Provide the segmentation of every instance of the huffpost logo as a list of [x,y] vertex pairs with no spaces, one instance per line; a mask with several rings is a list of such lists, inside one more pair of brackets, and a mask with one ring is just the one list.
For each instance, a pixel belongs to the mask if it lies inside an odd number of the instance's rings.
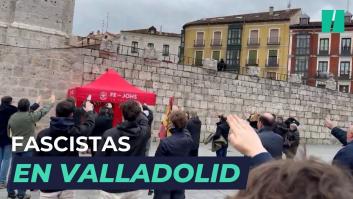
[[[331,32],[340,33],[344,32],[344,18],[345,14],[344,10],[322,10],[322,32],[327,33]],[[332,24],[333,22],[333,26],[332,28]]]

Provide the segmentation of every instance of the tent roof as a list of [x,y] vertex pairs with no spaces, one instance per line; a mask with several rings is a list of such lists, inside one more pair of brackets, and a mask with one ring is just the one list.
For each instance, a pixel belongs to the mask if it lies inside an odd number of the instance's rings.
[[113,69],[108,69],[108,71],[107,72],[103,74],[94,81],[88,84],[81,87],[82,88],[96,90],[101,90],[120,91],[132,93],[146,93],[146,92],[134,86],[122,77],[121,78],[120,74]]
[[131,99],[140,101],[141,103],[145,103],[151,105],[155,105],[156,101],[156,94],[142,90],[134,86],[122,77],[121,78],[120,74],[113,69],[109,69],[106,73],[103,74],[94,81],[86,85],[79,87],[73,88],[68,91],[68,96],[74,97],[75,99],[80,101],[85,100],[90,94],[93,101],[108,102],[114,103],[121,102]]

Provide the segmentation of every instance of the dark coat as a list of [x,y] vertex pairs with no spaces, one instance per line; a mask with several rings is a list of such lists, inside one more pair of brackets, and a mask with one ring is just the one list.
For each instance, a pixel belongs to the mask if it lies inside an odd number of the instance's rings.
[[264,147],[271,155],[273,157],[277,159],[281,159],[282,158],[283,146],[284,142],[283,138],[279,135],[273,132],[271,128],[267,127],[263,127],[265,128],[260,129],[258,134],[262,143]]
[[[116,127],[110,129],[106,131],[103,135],[102,141],[101,141],[97,151],[96,156],[100,157],[119,156],[145,156],[147,142],[151,135],[150,130],[146,116],[142,112],[135,121],[125,121],[121,124]],[[128,141],[124,141],[130,145],[130,150],[127,152],[115,151],[111,150],[107,150],[104,152],[100,149],[102,149],[106,139],[111,136],[116,146],[120,145],[118,139],[123,136],[126,136],[130,138]]]
[[[229,130],[230,128],[228,124],[225,120],[222,120],[215,125],[217,125],[216,132],[213,138],[213,140],[215,140],[219,138],[222,135],[225,140],[228,140]],[[224,147],[228,147],[228,144],[224,146]]]
[[[76,138],[80,136],[90,136],[95,124],[95,117],[93,112],[87,112],[87,118],[86,122],[81,125],[75,125],[74,118],[67,118],[53,117],[51,118],[50,127],[41,131],[37,137],[37,142],[39,147],[43,147],[40,141],[43,137],[47,136],[52,137],[52,145],[57,137],[74,137]],[[76,151],[72,152],[68,151],[64,152],[60,152],[54,149],[49,152],[35,152],[35,156],[79,156],[79,153]],[[70,140],[66,141],[67,142],[61,141],[60,143],[60,147],[70,147]]]
[[[40,141],[43,137],[49,136],[47,137],[52,137],[52,141],[50,142],[53,146],[54,140],[58,137],[74,137],[76,138],[80,136],[90,136],[95,124],[95,116],[93,112],[87,112],[87,118],[86,122],[81,125],[76,125],[73,118],[67,118],[53,117],[51,118],[50,127],[41,131],[38,135],[36,139],[39,148],[44,147]],[[69,152],[71,151],[60,152],[54,149],[49,152],[34,152],[34,156],[41,156],[46,157],[53,156],[51,157],[60,156],[74,156],[78,157],[79,153],[77,151]],[[70,138],[66,142],[62,141],[58,143],[61,148],[67,147],[68,149],[70,145]],[[43,192],[49,193],[61,191],[62,190],[40,190]],[[79,146],[75,146],[75,148],[77,147]]]
[[149,110],[149,107],[145,105],[142,106],[144,111],[148,111],[148,115],[145,116],[147,117],[149,126],[151,127],[154,119],[153,112],[150,108]]
[[13,114],[17,112],[17,108],[15,106],[2,104],[1,106],[0,104],[0,147],[6,146],[7,145],[11,145],[11,140],[8,136],[8,122],[10,118]]
[[103,115],[98,115],[96,119],[95,120],[95,126],[92,132],[91,136],[101,136],[105,133],[104,132],[113,127],[113,118],[110,116],[105,114]]
[[[150,128],[148,124],[148,120],[146,116],[141,112],[137,119],[134,121],[125,121],[121,124],[116,127],[110,129],[106,131],[103,135],[102,140],[98,146],[98,150],[95,155],[95,157],[118,157],[135,156],[142,157],[146,156],[146,151],[147,143],[151,136]],[[128,141],[124,141],[130,145],[130,150],[126,152],[116,151],[109,149],[104,152],[102,150],[104,144],[108,137],[112,137],[113,140],[116,146],[119,146],[119,140],[121,136],[126,136],[130,138]],[[119,193],[128,192],[134,190],[105,190],[106,192],[113,193]]]
[[160,141],[160,143],[155,154],[156,157],[161,157],[165,156],[170,157],[183,157],[188,156],[193,146],[193,140],[189,132],[185,129],[180,129],[173,128],[171,131],[172,135]]
[[[193,144],[193,140],[188,130],[186,129],[180,129],[172,128],[171,131],[172,135],[160,141],[160,143],[155,154],[156,157],[185,157],[189,156],[191,149],[192,151]],[[155,190],[154,199],[185,199],[185,195],[184,190]]]
[[353,174],[353,155],[352,157],[353,151],[353,142],[347,142],[347,132],[339,128],[335,127],[336,128],[333,128],[331,132],[333,136],[337,138],[343,145],[343,148],[340,149],[335,156],[333,160],[333,164],[347,169]]
[[196,118],[191,118],[188,122],[186,128],[190,133],[193,140],[194,144],[193,150],[197,150],[199,147],[200,139],[201,129],[201,125],[202,125],[200,120],[197,116]]
[[293,130],[289,130],[287,134],[285,136],[285,147],[288,148],[294,147],[298,147],[300,143],[300,134],[298,130],[292,131]]
[[286,124],[284,123],[276,123],[274,128],[273,131],[275,133],[279,135],[283,138],[284,138],[288,131],[288,128]]
[[341,149],[338,151],[333,160],[333,164],[344,168],[350,171],[351,174],[353,174],[353,142],[350,142]]

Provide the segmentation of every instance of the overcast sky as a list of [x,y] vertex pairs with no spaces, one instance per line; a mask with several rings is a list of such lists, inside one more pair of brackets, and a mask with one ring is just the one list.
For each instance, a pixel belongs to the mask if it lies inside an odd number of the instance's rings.
[[[188,22],[202,18],[246,13],[253,12],[267,11],[269,6],[273,5],[275,10],[282,9],[286,9],[289,0],[76,0],[75,16],[74,23],[74,34],[79,35],[85,35],[94,30],[102,29],[103,20],[107,21],[107,13],[109,13],[109,32],[117,33],[122,30],[145,28],[149,27],[153,25],[158,29],[162,26],[163,31],[170,32],[175,32],[179,33],[183,25]],[[304,12],[308,14],[315,20],[321,19],[321,9],[347,9],[347,0],[291,0],[292,8],[302,8]],[[350,10],[353,10],[353,3],[350,3]]]

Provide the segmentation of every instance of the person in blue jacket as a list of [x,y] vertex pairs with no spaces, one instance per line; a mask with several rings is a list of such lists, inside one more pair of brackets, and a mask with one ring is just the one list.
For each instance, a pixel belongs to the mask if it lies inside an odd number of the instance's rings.
[[341,142],[343,146],[337,153],[334,157],[333,161],[332,163],[350,170],[351,174],[353,174],[353,126],[352,124],[349,128],[347,132],[337,127],[337,124],[328,118],[326,118],[325,121],[324,126],[330,129],[331,130],[331,134],[335,137]]

